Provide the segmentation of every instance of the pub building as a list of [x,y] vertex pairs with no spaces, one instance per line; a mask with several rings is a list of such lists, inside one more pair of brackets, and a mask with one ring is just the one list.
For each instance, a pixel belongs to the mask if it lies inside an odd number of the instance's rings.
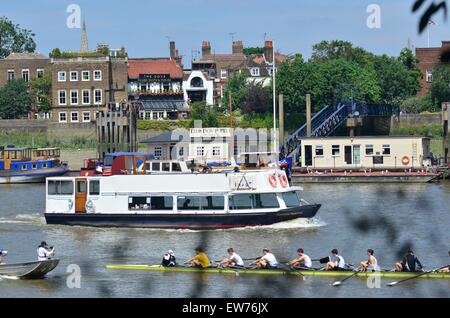
[[176,60],[169,58],[144,58],[140,59],[129,59],[128,70],[129,100],[138,102],[139,108],[139,118],[145,120],[169,120],[186,119],[189,111],[189,107],[184,98],[182,85],[183,81],[183,73],[182,69],[176,62]]

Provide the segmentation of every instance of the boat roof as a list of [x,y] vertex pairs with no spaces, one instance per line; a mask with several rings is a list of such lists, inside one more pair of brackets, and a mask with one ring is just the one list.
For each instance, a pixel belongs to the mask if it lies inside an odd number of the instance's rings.
[[111,156],[115,157],[120,156],[128,156],[132,155],[139,156],[143,156],[146,154],[139,152],[114,152],[112,153],[106,153],[105,157],[106,156]]
[[16,151],[29,150],[33,148],[27,148],[23,147],[23,148],[10,147],[6,147],[2,150],[12,151]]

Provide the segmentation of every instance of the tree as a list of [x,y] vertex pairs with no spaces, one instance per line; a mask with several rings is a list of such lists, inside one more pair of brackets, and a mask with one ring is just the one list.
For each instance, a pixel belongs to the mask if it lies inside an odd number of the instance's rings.
[[261,83],[257,83],[254,81],[248,84],[245,92],[244,99],[240,107],[243,113],[248,114],[256,113],[258,114],[262,114],[270,111],[269,107],[269,103],[271,100],[268,89],[263,87]]
[[433,76],[433,80],[429,90],[433,104],[439,109],[442,102],[450,102],[450,63],[441,63],[434,67],[432,72]]
[[31,93],[34,98],[39,101],[38,106],[38,113],[47,113],[51,110],[52,106],[52,83],[51,70],[46,68],[42,77],[38,77],[30,79],[30,87]]
[[262,54],[264,53],[264,49],[260,47],[248,47],[243,49],[243,54],[247,56],[254,54]]
[[5,58],[12,52],[18,53],[29,52],[29,53],[34,52],[36,48],[36,44],[33,38],[36,35],[29,30],[20,28],[19,25],[16,25],[11,21],[5,17],[0,17],[0,58]]
[[355,62],[361,66],[366,67],[372,65],[374,55],[370,53],[359,47],[354,47],[352,43],[347,41],[337,40],[333,40],[331,41],[321,41],[320,43],[313,45],[313,50],[311,58],[312,61],[322,63],[330,60],[339,59],[344,59],[350,61]]
[[242,72],[233,72],[230,76],[228,81],[223,91],[224,96],[222,98],[222,104],[223,108],[228,110],[229,106],[229,93],[231,90],[232,100],[232,108],[233,110],[241,107],[241,105],[245,99],[246,91],[248,83],[247,80],[247,76]]
[[205,127],[218,127],[219,123],[219,114],[215,108],[216,107],[212,106],[206,105],[206,103],[202,101],[203,102],[194,102],[191,106],[190,118],[194,120],[202,120],[202,126]]
[[60,49],[59,48],[55,48],[49,53],[49,57],[52,58],[58,58],[62,56],[62,53]]
[[23,80],[14,80],[8,81],[4,87],[0,89],[0,118],[7,119],[13,119],[22,118],[31,110],[32,98],[28,90],[27,84]]
[[386,55],[375,57],[375,68],[377,75],[378,84],[381,89],[381,101],[387,104],[398,105],[407,98],[415,95],[420,88],[418,77],[421,73],[415,67],[415,63],[407,53],[402,55],[402,54],[397,58],[393,57],[389,57]]

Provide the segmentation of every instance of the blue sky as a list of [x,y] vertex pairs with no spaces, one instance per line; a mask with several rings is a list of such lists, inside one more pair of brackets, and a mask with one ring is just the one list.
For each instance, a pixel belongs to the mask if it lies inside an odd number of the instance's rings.
[[[231,32],[235,40],[242,40],[245,46],[262,46],[265,32],[267,39],[273,39],[277,50],[287,54],[299,52],[306,57],[310,57],[312,45],[322,40],[339,39],[347,40],[374,53],[396,55],[408,42],[409,37],[414,47],[427,47],[427,31],[419,36],[417,29],[419,14],[411,14],[412,0],[282,0],[168,0],[164,1],[144,0],[123,1],[115,0],[36,0],[20,1],[0,0],[0,16],[5,16],[36,34],[37,50],[47,55],[55,46],[68,51],[76,51],[80,49],[81,29],[69,29],[65,24],[69,13],[65,12],[69,4],[78,4],[81,8],[82,17],[87,21],[89,48],[94,49],[97,43],[106,43],[113,47],[125,46],[131,57],[155,57],[168,55],[168,37],[175,41],[180,52],[184,57],[185,66],[190,67],[192,50],[200,50],[202,40],[209,40],[215,53],[225,53],[231,50]],[[430,46],[439,46],[441,40],[450,40],[449,26],[440,12],[434,20],[438,24],[430,28]],[[366,11],[368,4],[378,4],[381,9],[381,29],[369,29],[366,25],[366,20],[369,15]]]

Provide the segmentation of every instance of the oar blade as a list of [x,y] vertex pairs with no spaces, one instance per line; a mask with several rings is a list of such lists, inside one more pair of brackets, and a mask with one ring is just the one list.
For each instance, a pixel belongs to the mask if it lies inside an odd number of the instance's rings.
[[343,283],[341,281],[337,281],[333,283],[332,286],[336,287],[341,285]]
[[392,287],[396,285],[397,284],[399,283],[396,281],[393,282],[389,283],[388,282],[387,286]]

